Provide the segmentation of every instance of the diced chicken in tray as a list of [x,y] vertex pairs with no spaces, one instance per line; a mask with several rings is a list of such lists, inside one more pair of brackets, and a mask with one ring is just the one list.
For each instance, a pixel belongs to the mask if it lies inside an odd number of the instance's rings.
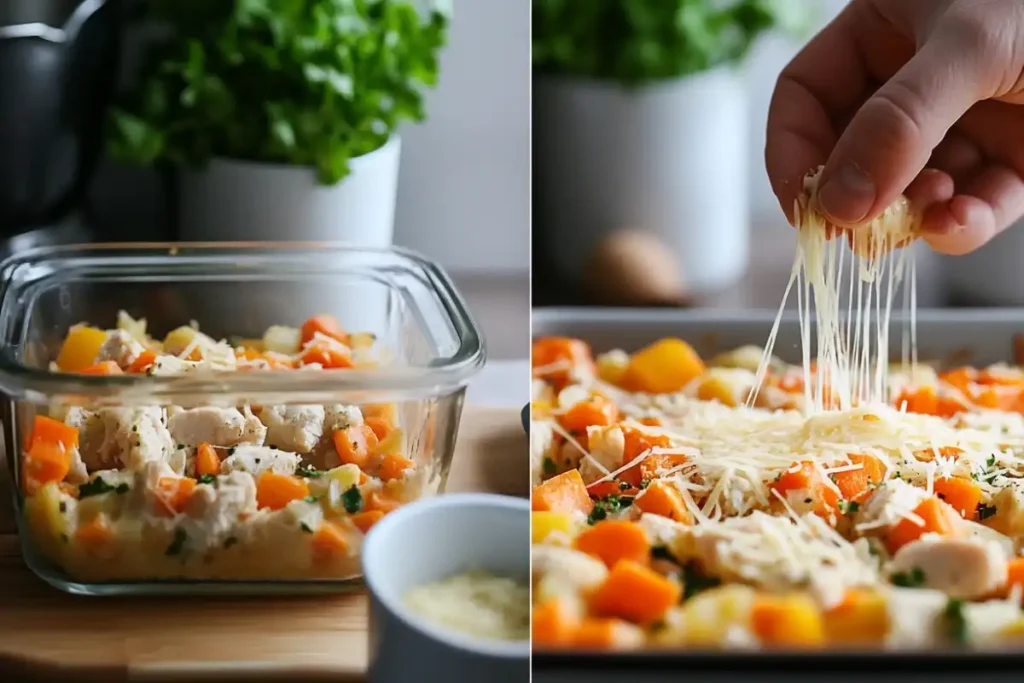
[[[165,579],[345,579],[358,575],[361,540],[380,518],[426,492],[429,472],[403,454],[405,441],[394,404],[373,404],[367,420],[359,406],[337,403],[252,405],[246,396],[212,396],[207,405],[191,396],[180,405],[52,403],[47,409],[30,412],[22,460],[27,525],[40,550],[78,582]],[[202,333],[191,323],[172,330],[162,341],[151,337],[147,323],[121,312],[116,329],[103,330],[82,324],[71,329],[54,365],[57,371],[90,375],[138,375],[138,382],[196,381],[211,373],[296,372],[321,373],[376,366],[385,354],[375,353],[373,334],[349,335],[330,316],[315,316],[298,328],[274,326],[264,335],[232,344]],[[145,402],[146,391],[131,391],[132,400]]]

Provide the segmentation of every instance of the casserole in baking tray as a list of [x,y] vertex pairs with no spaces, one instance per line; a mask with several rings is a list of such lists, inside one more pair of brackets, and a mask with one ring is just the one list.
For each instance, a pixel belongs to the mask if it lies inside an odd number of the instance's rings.
[[[747,345],[763,346],[773,325],[774,312],[551,310],[534,312],[534,471],[535,665],[553,672],[608,662],[634,662],[642,669],[702,662],[719,669],[736,657],[695,654],[710,647],[789,649],[841,645],[841,651],[955,649],[956,645],[1014,647],[1020,616],[1017,570],[1023,568],[1015,511],[1024,432],[1024,376],[1016,337],[1024,328],[1024,314],[1011,310],[922,311],[917,314],[918,356],[931,367],[922,375],[895,368],[891,401],[805,417],[771,412],[800,405],[768,402],[757,416],[741,410],[753,371],[748,357],[734,375],[724,362],[702,360]],[[788,315],[779,328],[769,385],[803,399],[799,320]],[[709,608],[739,613],[747,637],[717,639],[692,626]],[[780,576],[758,573],[762,565],[776,572],[785,562],[762,558],[759,539],[817,557],[814,563]],[[587,630],[573,626],[568,641],[559,632],[558,611],[539,608],[565,596],[571,621],[576,618],[572,600],[581,601]],[[849,609],[868,619],[856,626],[864,632],[834,637],[836,609]],[[962,583],[973,562],[959,552],[993,552],[981,584]],[[904,349],[903,320],[896,316],[889,331],[890,355],[898,363]],[[821,554],[794,530],[810,529],[815,540],[835,537],[837,555]],[[893,637],[913,624],[897,624],[901,613],[919,615],[925,637]],[[695,598],[690,589],[704,579],[722,584]],[[929,594],[935,609],[897,606]],[[575,655],[603,650],[655,650],[647,654]],[[865,573],[835,572],[836,566],[864,561]],[[721,439],[721,431],[746,435],[746,439]],[[808,641],[790,634],[803,624]],[[716,590],[739,588],[720,601]],[[836,586],[813,575],[826,570]],[[716,600],[689,610],[710,593]],[[901,495],[913,493],[904,512]],[[620,600],[627,593],[645,600]]]

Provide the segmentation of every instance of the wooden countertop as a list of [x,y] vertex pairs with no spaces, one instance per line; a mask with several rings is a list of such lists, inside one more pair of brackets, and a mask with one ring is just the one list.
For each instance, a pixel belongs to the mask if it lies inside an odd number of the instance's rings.
[[[21,683],[33,681],[171,682],[242,681],[249,683],[313,683],[363,680],[367,655],[367,600],[362,591],[344,595],[250,598],[95,598],[67,595],[51,588],[23,565],[10,497],[7,467],[0,465],[0,680]],[[523,496],[529,495],[528,470],[528,443],[518,409],[465,408],[448,485],[448,491],[486,491]]]

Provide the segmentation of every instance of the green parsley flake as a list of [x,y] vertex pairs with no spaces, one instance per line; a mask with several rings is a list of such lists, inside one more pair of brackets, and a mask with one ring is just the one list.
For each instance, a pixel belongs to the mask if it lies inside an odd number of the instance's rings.
[[175,556],[181,554],[187,541],[187,533],[181,528],[174,529],[175,530],[173,539],[165,551],[165,555],[170,556]]
[[361,492],[357,486],[354,485],[344,492],[341,497],[342,503],[346,511],[350,514],[354,514],[360,511],[363,506],[363,498]]
[[924,571],[921,568],[915,567],[907,572],[898,572],[893,574],[890,578],[892,584],[899,587],[914,588],[925,586],[926,578]]

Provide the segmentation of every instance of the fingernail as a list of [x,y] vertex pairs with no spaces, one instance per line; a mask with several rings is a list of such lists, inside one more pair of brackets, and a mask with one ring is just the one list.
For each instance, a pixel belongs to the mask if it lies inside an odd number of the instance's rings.
[[875,202],[877,195],[877,190],[873,181],[866,175],[852,165],[847,164],[843,166],[819,188],[818,201],[823,212],[836,222],[844,224],[856,224],[865,218]]

